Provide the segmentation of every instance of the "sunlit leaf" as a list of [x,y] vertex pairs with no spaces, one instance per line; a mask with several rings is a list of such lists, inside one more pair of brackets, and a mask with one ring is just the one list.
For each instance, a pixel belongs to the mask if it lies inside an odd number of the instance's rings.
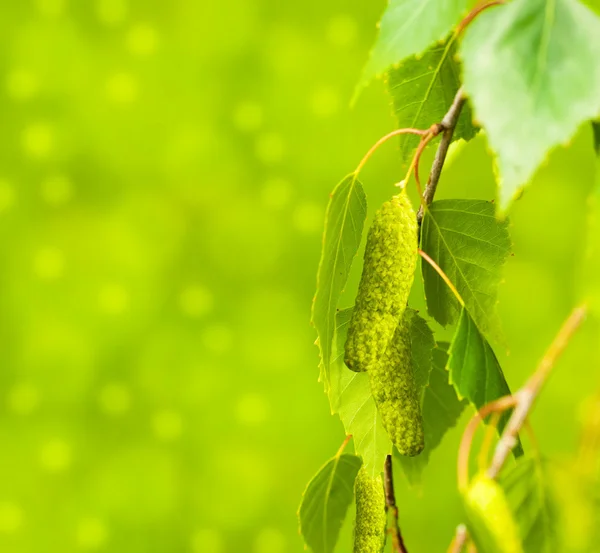
[[386,455],[392,453],[392,444],[382,423],[371,393],[369,375],[365,372],[353,372],[344,365],[344,345],[352,309],[339,311],[336,338],[336,353],[331,366],[331,385],[329,391],[329,396],[332,412],[339,414],[347,434],[352,434],[355,452],[362,457],[365,468],[373,477],[381,472]]
[[[387,75],[389,88],[399,128],[414,128],[427,129],[433,124],[441,121],[451,105],[460,85],[460,65],[456,58],[455,42],[451,38],[428,49],[423,56],[409,58],[390,69]],[[477,133],[471,119],[470,105],[465,104],[453,136],[453,140],[472,138]],[[409,134],[399,136],[401,161],[407,165],[419,142],[420,137]]]
[[[450,381],[455,387],[459,397],[465,398],[478,409],[490,402],[511,393],[500,365],[491,347],[478,328],[466,309],[462,309],[457,328],[449,349],[448,369],[450,374]],[[501,432],[510,414],[505,412],[500,419],[498,427]],[[517,457],[524,452],[519,442],[513,451]]]
[[449,382],[449,376],[446,368],[448,357],[447,352],[448,344],[440,343],[433,351],[433,360],[432,369],[428,385],[425,387],[422,404],[423,421],[425,438],[425,447],[420,455],[412,457],[401,456],[395,451],[395,460],[399,463],[412,486],[420,482],[422,473],[429,461],[430,456],[433,450],[438,447],[447,431],[455,426],[467,402],[458,399],[455,388]]
[[[434,201],[424,216],[421,234],[421,247],[441,268],[457,289],[474,321],[484,334],[497,338],[501,337],[500,324],[496,313],[497,293],[503,266],[511,248],[507,221],[498,221],[495,216],[493,204],[484,200],[456,200]],[[422,262],[422,270],[428,311],[439,323],[445,326],[455,321],[460,311],[460,305],[448,286],[428,263]]]
[[498,157],[500,210],[505,210],[518,192],[530,180],[550,149],[571,139],[581,123],[599,115],[600,109],[600,17],[576,0],[515,0],[506,5],[488,10],[480,15],[466,31],[461,50],[464,67],[464,84],[473,104],[476,118],[486,130],[489,142]]
[[468,7],[474,2],[470,0],[449,0],[441,2],[437,0],[391,0],[381,19],[379,33],[367,64],[362,75],[361,86],[366,85],[373,78],[382,74],[391,66],[410,56],[423,53],[434,42],[442,40],[467,11]]
[[361,459],[357,456],[346,454],[338,454],[324,465],[309,483],[304,493],[299,510],[300,531],[307,545],[312,549],[313,553],[332,553],[336,545],[340,530],[354,495],[354,482],[361,465]]
[[555,508],[543,465],[539,459],[522,457],[499,480],[504,490],[515,519],[519,526],[526,553],[549,553],[560,550],[557,546],[556,528],[557,524]]
[[359,247],[367,211],[366,198],[362,185],[357,179],[350,175],[340,182],[333,191],[326,213],[322,252],[317,278],[317,291],[313,302],[312,321],[318,333],[318,340],[321,356],[321,378],[327,391],[329,387],[329,374],[336,320],[335,322],[338,301],[347,281],[352,262]]

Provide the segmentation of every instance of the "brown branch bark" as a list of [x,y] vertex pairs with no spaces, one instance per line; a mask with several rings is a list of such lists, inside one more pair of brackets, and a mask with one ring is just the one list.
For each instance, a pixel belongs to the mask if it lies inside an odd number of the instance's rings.
[[388,455],[386,458],[384,466],[384,480],[385,496],[387,509],[392,511],[393,525],[391,529],[393,549],[397,553],[408,553],[408,552],[404,543],[399,524],[399,512],[396,503],[393,479],[392,456]]
[[425,190],[423,194],[423,201],[425,206],[421,205],[417,215],[419,225],[424,217],[424,210],[433,200],[441,174],[460,114],[466,101],[463,88],[462,86],[457,92],[451,106],[440,123],[439,126],[442,137],[436,153],[432,167]]

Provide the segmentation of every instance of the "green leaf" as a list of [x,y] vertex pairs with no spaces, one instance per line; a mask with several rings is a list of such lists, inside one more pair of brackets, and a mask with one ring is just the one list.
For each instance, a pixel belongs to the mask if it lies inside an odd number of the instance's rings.
[[[503,265],[510,252],[511,245],[508,230],[508,222],[496,220],[493,203],[479,200],[440,200],[432,203],[424,216],[421,233],[421,247],[441,268],[457,289],[467,308],[481,331],[497,339],[501,336],[499,320],[496,313],[497,291]],[[434,269],[428,263],[422,262],[422,270],[428,311],[441,325],[445,326],[455,321],[460,311],[460,305],[452,292]]]
[[[427,50],[422,57],[411,57],[391,69],[387,74],[389,91],[392,97],[393,105],[399,128],[429,128],[433,123],[441,121],[451,105],[460,85],[460,67],[456,57],[455,39],[451,37],[445,41]],[[463,109],[453,136],[453,140],[463,139],[468,140],[475,136],[476,130],[472,123],[470,107],[467,103]],[[401,162],[406,164],[412,156],[421,139],[417,135],[404,134],[399,137]]]
[[422,405],[423,421],[425,437],[425,448],[420,455],[412,457],[403,456],[395,452],[395,458],[401,466],[410,484],[415,485],[420,483],[423,470],[427,466],[431,453],[441,442],[444,436],[449,429],[455,426],[467,402],[458,399],[455,388],[449,383],[449,376],[446,368],[448,357],[447,352],[448,344],[440,343],[433,351],[433,361],[431,374],[429,382],[424,391]]
[[550,149],[571,139],[581,123],[599,115],[600,108],[600,17],[576,0],[515,0],[506,5],[488,10],[480,15],[466,31],[461,50],[464,67],[464,83],[473,105],[476,118],[487,131],[489,143],[497,155],[500,174],[499,190],[500,209],[505,210],[523,186],[530,180]]
[[329,391],[329,396],[332,413],[338,413],[343,423],[346,433],[353,436],[355,452],[362,457],[365,468],[373,478],[382,471],[384,461],[386,456],[392,452],[392,445],[380,419],[375,403],[372,397],[369,376],[366,372],[353,372],[344,365],[344,346],[351,314],[352,308],[338,312],[336,339],[336,352],[331,367],[331,385]]
[[[375,403],[372,397],[369,375],[365,372],[358,373],[350,370],[344,364],[344,345],[346,338],[348,325],[352,311],[352,307],[338,312],[335,353],[331,368],[331,386],[329,392],[330,405],[333,413],[338,413],[344,425],[346,433],[353,435],[355,452],[362,457],[366,469],[372,477],[380,473],[386,456],[392,452],[392,444],[382,423]],[[423,389],[429,382],[432,364],[432,351],[435,345],[432,333],[427,324],[413,309],[410,330],[412,351],[412,361],[418,388]]]
[[[460,398],[465,398],[479,410],[488,403],[501,397],[511,394],[501,367],[491,347],[478,328],[466,309],[462,309],[457,328],[448,352],[449,357],[447,366],[450,374],[450,381],[454,386]],[[501,417],[497,429],[501,432],[510,416],[510,412],[505,412]],[[523,454],[522,446],[519,442],[513,450],[516,457]]]
[[354,496],[354,482],[362,463],[359,457],[347,454],[338,454],[324,465],[309,483],[304,493],[298,514],[300,525],[300,531],[306,543],[314,553],[330,553],[334,551],[341,527]]
[[472,0],[449,0],[441,2],[437,0],[391,0],[381,19],[379,33],[369,59],[363,73],[360,86],[365,86],[373,78],[381,75],[391,66],[410,56],[423,53],[434,42],[443,40],[466,12]]
[[518,525],[503,489],[496,481],[489,478],[483,472],[474,477],[462,496],[468,532],[474,543],[479,553],[523,553],[523,548]]
[[318,340],[321,356],[321,378],[327,391],[329,387],[329,374],[335,328],[335,319],[339,298],[346,284],[352,263],[360,244],[367,211],[366,198],[362,185],[353,175],[349,175],[338,184],[332,194],[327,208],[322,252],[317,279],[317,291],[313,302],[312,321],[318,333]]
[[597,156],[600,156],[600,121],[592,121],[593,136],[594,144],[594,149]]
[[435,342],[432,331],[426,321],[419,315],[417,311],[407,308],[411,315],[410,337],[411,343],[411,354],[417,389],[422,399],[425,392],[425,389],[429,382],[433,364],[432,359]]
[[526,553],[550,553],[558,550],[555,530],[557,526],[555,507],[547,483],[547,477],[540,459],[521,457],[509,471],[500,478],[499,482],[502,486],[508,501],[512,509],[514,517],[518,524]]

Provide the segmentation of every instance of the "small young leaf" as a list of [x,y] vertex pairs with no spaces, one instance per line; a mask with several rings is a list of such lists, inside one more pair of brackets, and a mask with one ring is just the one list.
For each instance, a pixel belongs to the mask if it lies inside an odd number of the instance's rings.
[[321,356],[321,378],[327,391],[329,387],[329,374],[336,320],[335,319],[339,298],[346,284],[352,263],[359,247],[367,211],[366,198],[362,185],[353,175],[349,175],[338,184],[332,193],[326,213],[322,252],[317,279],[317,289],[312,308],[312,321],[318,333],[318,340]]
[[374,477],[381,472],[385,458],[392,450],[392,444],[383,426],[371,393],[371,388],[368,374],[364,372],[358,373],[347,368],[344,363],[344,345],[352,308],[343,310],[338,313],[335,352],[331,367],[331,385],[329,391],[329,396],[332,413],[338,413],[343,423],[346,433],[353,436],[355,452],[362,457],[365,468],[370,475]]
[[[499,321],[496,313],[497,291],[503,265],[511,249],[507,221],[498,221],[495,216],[493,204],[484,200],[438,200],[430,205],[424,216],[421,233],[421,247],[441,268],[455,286],[480,330],[484,333],[498,339],[501,335]],[[422,262],[422,269],[425,291],[429,313],[441,324],[445,326],[455,321],[460,311],[460,305],[446,284],[428,263]]]
[[576,0],[515,0],[506,5],[488,10],[475,20],[466,32],[461,51],[464,68],[464,84],[473,104],[476,118],[486,130],[490,144],[497,155],[500,174],[499,192],[500,210],[505,211],[521,188],[530,180],[550,149],[571,139],[580,124],[600,114],[600,17]]
[[550,553],[561,550],[557,546],[557,537],[555,531],[557,525],[555,508],[552,497],[547,485],[547,479],[544,468],[539,459],[522,457],[510,469],[507,473],[500,478],[499,482],[503,489],[513,512],[514,518],[518,523],[523,541],[525,553]]
[[307,545],[312,549],[313,553],[333,553],[340,530],[354,495],[354,482],[361,466],[361,461],[359,457],[347,454],[338,454],[324,465],[309,483],[304,493],[298,514],[300,525],[300,531]]
[[449,345],[441,342],[433,351],[433,362],[429,382],[424,391],[422,406],[423,422],[425,437],[425,448],[420,455],[413,457],[408,457],[396,454],[394,459],[398,461],[411,485],[416,485],[420,483],[422,472],[428,463],[431,453],[441,442],[444,436],[449,429],[455,426],[467,402],[458,399],[455,388],[449,382],[449,377],[446,367],[448,359],[447,350]]
[[484,553],[523,553],[523,546],[518,526],[503,489],[496,481],[490,478],[483,472],[474,477],[467,489],[463,491],[463,501],[465,509],[466,521],[470,536],[479,552]]
[[[456,48],[453,36],[445,41],[430,48],[422,57],[412,57],[391,68],[388,73],[388,88],[392,97],[393,105],[399,128],[417,128],[426,129],[436,122],[441,121],[450,106],[460,86],[460,67],[456,57]],[[471,119],[470,106],[465,104],[453,136],[453,140],[463,139],[470,140],[476,132]],[[407,164],[419,143],[420,137],[409,134],[399,136],[401,162]]]
[[360,86],[362,87],[369,83],[373,78],[382,74],[391,66],[410,56],[423,53],[434,42],[442,40],[466,12],[473,0],[449,0],[441,2],[437,0],[390,0],[380,22],[380,31],[362,76]]

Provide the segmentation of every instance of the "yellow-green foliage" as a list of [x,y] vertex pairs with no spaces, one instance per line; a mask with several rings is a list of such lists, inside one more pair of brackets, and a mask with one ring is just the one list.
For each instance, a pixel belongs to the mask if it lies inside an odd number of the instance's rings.
[[373,479],[363,467],[359,472],[355,481],[356,515],[354,542],[354,553],[380,553],[384,546],[387,517],[385,509],[385,498],[381,475]]
[[400,323],[397,327],[393,338],[379,362],[369,370],[372,393],[383,423],[391,440],[402,455],[411,456],[419,454],[424,449],[424,435],[421,408],[415,381],[411,351],[410,329],[413,312],[407,309],[404,314]]
[[416,216],[407,194],[403,192],[384,204],[376,214],[368,235],[364,259],[364,266],[353,313],[350,323],[345,348],[345,362],[350,369],[357,371],[364,371],[374,366],[386,349],[404,312],[414,276],[418,249]]
[[499,484],[484,473],[480,473],[473,479],[466,493],[466,504],[472,524],[471,532],[476,543],[480,548],[487,547],[493,547],[498,553],[523,553],[522,543],[517,525],[512,514],[503,490]]

